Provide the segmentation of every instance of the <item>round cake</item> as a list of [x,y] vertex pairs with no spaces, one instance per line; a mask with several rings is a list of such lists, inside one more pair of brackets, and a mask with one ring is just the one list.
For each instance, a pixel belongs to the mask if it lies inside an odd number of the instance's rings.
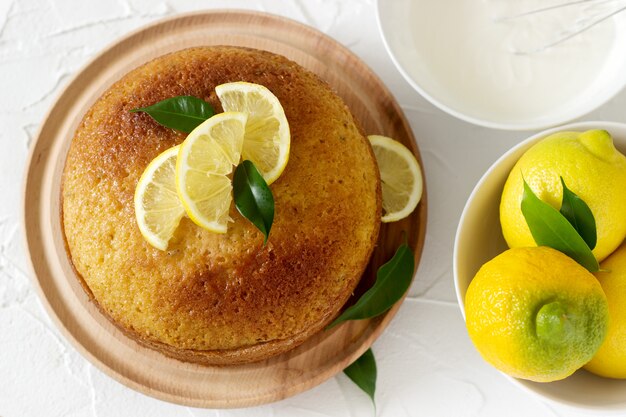
[[[128,73],[103,94],[87,112],[73,137],[66,161],[61,192],[62,219],[68,255],[86,291],[102,312],[121,330],[136,341],[177,359],[207,364],[224,365],[261,360],[294,348],[329,323],[338,313],[353,292],[369,260],[379,233],[381,210],[380,178],[373,152],[360,126],[342,100],[317,76],[284,57],[264,51],[236,47],[222,46],[187,49],[162,56]],[[175,96],[192,95],[210,102],[218,113],[222,110],[214,90],[217,85],[238,80],[265,85],[280,100],[290,125],[291,143],[289,162],[281,177],[270,186],[275,199],[275,217],[268,243],[263,246],[263,235],[232,206],[227,234],[214,234],[183,218],[166,252],[153,248],[143,238],[135,220],[133,197],[136,185],[147,164],[161,152],[182,142],[186,134],[161,126],[144,113],[129,112]]]

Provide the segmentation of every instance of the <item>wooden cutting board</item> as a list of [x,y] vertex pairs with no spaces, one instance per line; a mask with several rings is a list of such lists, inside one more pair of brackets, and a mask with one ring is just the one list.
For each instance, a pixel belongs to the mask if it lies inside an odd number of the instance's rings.
[[[217,10],[181,15],[156,23],[132,33],[109,47],[82,69],[58,98],[44,120],[32,148],[24,186],[24,231],[33,271],[34,284],[46,308],[63,333],[84,356],[104,372],[129,387],[163,400],[196,407],[223,408],[251,406],[283,399],[317,385],[341,371],[366,351],[387,325],[398,309],[399,303],[386,314],[375,319],[347,323],[328,331],[319,333],[294,350],[266,361],[241,366],[211,367],[181,362],[139,345],[115,328],[88,299],[73,271],[66,254],[60,222],[60,179],[70,141],[84,113],[109,86],[130,70],[162,54],[192,46],[226,44],[264,49],[290,58],[325,79],[347,103],[368,134],[382,134],[396,138],[412,149],[420,161],[418,148],[404,115],[386,87],[366,65],[347,49],[315,29],[287,19],[267,14],[242,11]],[[426,221],[426,194],[417,209],[409,218],[399,222],[383,225],[377,247],[356,293],[360,294],[372,284],[378,267],[389,259],[402,241],[402,232],[406,232],[418,265],[424,241]]]

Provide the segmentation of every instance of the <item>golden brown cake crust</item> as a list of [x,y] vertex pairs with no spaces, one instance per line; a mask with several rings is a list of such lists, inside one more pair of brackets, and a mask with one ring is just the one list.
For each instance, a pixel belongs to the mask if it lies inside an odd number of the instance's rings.
[[[380,225],[381,205],[379,173],[370,146],[345,104],[319,78],[283,57],[263,51],[225,46],[188,49],[160,57],[127,74],[113,86],[88,110],[75,134],[67,157],[61,193],[64,231],[70,259],[92,299],[115,324],[139,342],[179,359],[209,364],[230,364],[260,360],[293,348],[327,324],[337,314],[354,289],[373,251]],[[232,222],[226,235],[214,234],[202,229],[184,217],[166,252],[154,249],[142,238],[136,223],[133,204],[135,185],[146,166],[159,153],[181,142],[186,135],[158,125],[146,113],[130,113],[130,109],[146,106],[177,95],[194,95],[210,102],[217,111],[222,111],[214,91],[216,85],[234,81],[246,81],[265,85],[279,98],[290,125],[292,143],[289,162],[282,176],[271,186],[275,197],[275,220],[267,246],[263,247],[263,236],[231,207]]]

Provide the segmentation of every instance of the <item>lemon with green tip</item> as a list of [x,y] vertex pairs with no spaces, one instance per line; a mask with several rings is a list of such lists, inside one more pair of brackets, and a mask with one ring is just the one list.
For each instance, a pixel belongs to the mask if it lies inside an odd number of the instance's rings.
[[609,317],[607,301],[601,286],[592,274],[573,260],[560,252],[547,247],[511,248],[482,266],[469,285],[465,299],[466,324],[471,340],[483,358],[499,370],[514,377],[540,382],[548,382],[565,378],[587,363],[596,353],[607,333]]
[[624,213],[626,202],[626,157],[617,150],[609,133],[604,130],[591,130],[584,132],[573,132],[567,131],[555,133],[541,140],[524,153],[512,169],[503,189],[500,207],[500,220],[504,237],[510,248],[536,245],[520,209],[524,179],[538,197],[558,210],[561,206],[563,191],[560,177],[562,177],[568,188],[585,201],[594,215],[597,229],[597,243],[592,252],[600,262],[619,246],[626,236],[626,217]]
[[610,317],[608,333],[604,342],[594,357],[584,368],[600,376],[622,379],[626,379],[626,243],[624,243],[601,264],[601,271],[594,274],[599,281],[607,297]]

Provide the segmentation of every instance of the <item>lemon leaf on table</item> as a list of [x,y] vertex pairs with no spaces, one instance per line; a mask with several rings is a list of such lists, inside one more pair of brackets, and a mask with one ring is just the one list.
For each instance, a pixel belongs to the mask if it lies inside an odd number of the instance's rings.
[[214,115],[214,111],[211,105],[202,99],[192,96],[178,96],[163,100],[147,107],[132,109],[131,112],[145,112],[161,125],[187,133],[189,133],[199,125]]
[[364,354],[359,357],[356,361],[344,369],[344,373],[362,390],[369,396],[375,405],[375,394],[377,374],[377,369],[374,355],[371,349],[368,349]]
[[521,211],[527,223],[534,240],[538,246],[547,246],[557,250],[567,255],[591,272],[596,272],[600,269],[598,262],[585,241],[564,215],[559,212],[555,208],[539,199],[533,192],[528,183],[524,180],[524,190],[521,203]]
[[587,244],[592,251],[596,245],[597,241],[596,223],[592,212],[586,203],[577,195],[568,189],[562,177],[560,177],[563,189],[563,197],[560,212],[576,230]]
[[414,269],[414,259],[413,254],[409,246],[405,243],[398,248],[392,259],[383,265],[378,269],[376,281],[372,287],[360,297],[356,303],[347,309],[326,328],[327,330],[347,320],[357,320],[371,318],[375,317],[389,310],[397,301],[401,299],[410,286],[412,280]]

